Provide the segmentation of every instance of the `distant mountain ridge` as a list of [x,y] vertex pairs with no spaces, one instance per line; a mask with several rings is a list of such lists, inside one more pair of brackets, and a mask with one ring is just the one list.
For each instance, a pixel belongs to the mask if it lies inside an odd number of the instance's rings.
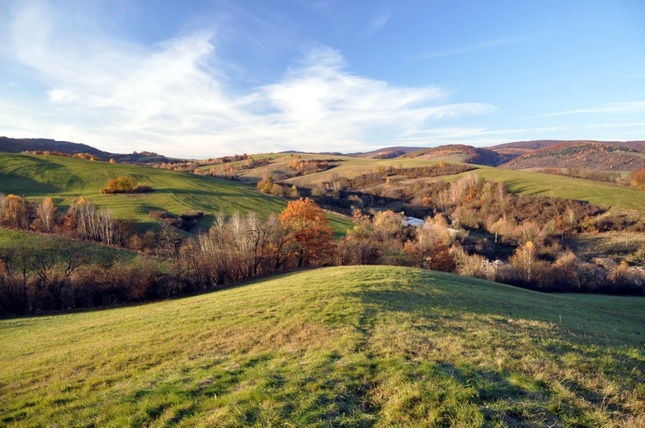
[[83,153],[89,154],[101,160],[105,161],[112,159],[124,163],[170,162],[171,159],[153,152],[134,152],[131,154],[122,154],[106,152],[85,144],[41,138],[28,138],[18,139],[0,136],[0,152],[13,153],[21,153],[25,151],[38,151],[67,154],[72,155]]

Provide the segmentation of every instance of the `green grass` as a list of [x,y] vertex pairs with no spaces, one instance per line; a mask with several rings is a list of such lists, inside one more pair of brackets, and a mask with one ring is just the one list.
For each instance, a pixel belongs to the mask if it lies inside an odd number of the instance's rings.
[[105,266],[117,261],[126,262],[130,262],[141,256],[134,252],[83,242],[71,241],[65,238],[52,235],[44,235],[21,231],[18,231],[0,228],[0,259],[7,257],[11,260],[15,254],[17,249],[23,249],[28,252],[40,249],[56,248],[58,244],[68,242],[76,246],[77,245],[85,246],[83,252],[88,262],[100,265]]
[[645,299],[582,295],[547,295],[474,279],[415,269],[387,267],[342,267],[289,274],[214,293],[148,305],[93,312],[0,321],[0,424],[7,426],[427,426],[641,426],[645,421],[644,343]]
[[[59,207],[66,209],[76,197],[83,196],[100,207],[110,209],[116,218],[133,219],[140,223],[151,224],[156,221],[148,216],[151,210],[164,210],[178,215],[190,211],[201,210],[211,215],[221,212],[230,215],[237,211],[243,213],[254,211],[264,216],[283,211],[287,201],[263,194],[244,184],[186,173],[121,164],[113,164],[52,156],[43,156],[0,154],[0,193],[21,195],[37,202],[47,196],[51,196]],[[153,193],[129,195],[100,195],[99,190],[106,185],[108,178],[127,176],[135,178],[138,182],[153,187]],[[337,216],[329,217],[336,233],[343,233],[351,224],[350,220]],[[205,222],[213,220],[209,215]]]
[[640,190],[614,184],[557,175],[478,166],[475,172],[486,179],[496,181],[503,181],[513,193],[528,195],[537,195],[580,200],[617,209],[631,209],[645,211],[645,191]]

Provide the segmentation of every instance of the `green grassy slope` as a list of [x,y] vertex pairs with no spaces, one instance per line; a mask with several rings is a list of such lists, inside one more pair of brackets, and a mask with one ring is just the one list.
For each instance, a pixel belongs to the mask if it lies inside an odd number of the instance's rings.
[[0,259],[6,257],[11,261],[18,262],[13,258],[17,256],[18,250],[24,249],[29,252],[35,249],[47,249],[56,248],[57,243],[63,245],[66,243],[76,246],[83,246],[83,252],[89,263],[93,263],[101,265],[108,265],[115,261],[130,262],[143,257],[134,252],[119,249],[86,242],[72,241],[68,239],[51,235],[46,235],[0,228]]
[[546,295],[483,281],[415,269],[387,267],[343,267],[294,273],[211,294],[135,307],[49,317],[0,320],[0,424],[10,426],[407,426],[641,426],[645,419],[644,345],[645,303],[644,299],[597,296]]
[[[151,210],[163,210],[178,214],[198,210],[212,214],[223,212],[228,215],[237,211],[244,212],[254,211],[264,215],[281,212],[287,204],[284,200],[265,195],[241,183],[172,171],[121,164],[113,164],[52,156],[40,156],[0,154],[0,193],[8,194],[12,193],[38,200],[46,196],[52,196],[57,206],[65,208],[78,196],[83,196],[100,207],[111,209],[117,218],[131,218],[143,223],[155,222],[148,215]],[[153,193],[132,195],[100,195],[99,190],[106,185],[108,179],[123,175],[133,177],[140,183],[153,187]],[[333,217],[331,222],[337,232],[343,231],[352,223],[340,217]]]
[[487,180],[503,181],[513,193],[532,195],[552,196],[554,197],[587,201],[591,203],[618,209],[632,209],[645,211],[645,191],[610,183],[606,183],[570,177],[532,172],[488,167],[479,167],[474,171]]

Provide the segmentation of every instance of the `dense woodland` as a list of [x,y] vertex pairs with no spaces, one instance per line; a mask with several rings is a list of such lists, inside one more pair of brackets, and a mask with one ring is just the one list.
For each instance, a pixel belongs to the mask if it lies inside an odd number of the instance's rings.
[[[53,246],[4,254],[0,263],[0,299],[4,313],[32,313],[44,311],[74,309],[152,300],[221,287],[244,279],[302,267],[335,265],[380,264],[413,266],[473,276],[543,291],[558,291],[642,295],[645,290],[645,249],[640,249],[619,263],[611,259],[582,260],[572,250],[568,242],[579,233],[621,231],[644,232],[644,216],[611,213],[585,202],[545,197],[521,196],[508,192],[504,184],[484,180],[472,173],[450,183],[442,181],[418,183],[407,187],[393,186],[393,180],[461,173],[469,166],[440,164],[432,167],[401,169],[383,169],[351,179],[336,176],[312,189],[297,189],[291,192],[292,200],[280,215],[263,218],[256,214],[225,216],[216,214],[211,228],[200,233],[186,233],[204,213],[186,213],[180,216],[154,210],[150,215],[158,221],[158,227],[142,232],[132,222],[114,219],[110,211],[100,209],[84,198],[77,198],[63,214],[49,197],[36,204],[16,195],[0,195],[0,227],[64,236]],[[137,263],[116,262],[99,265],[90,263],[83,250],[90,242],[136,251],[151,256]],[[321,206],[352,213],[354,225],[342,239],[335,240]],[[401,201],[406,211],[426,219],[422,227],[404,226],[405,214],[378,207],[391,200]],[[133,180],[120,178],[111,180],[103,193],[138,191],[140,185]],[[300,198],[300,190],[312,197]],[[302,168],[299,162],[294,162],[295,169]]]

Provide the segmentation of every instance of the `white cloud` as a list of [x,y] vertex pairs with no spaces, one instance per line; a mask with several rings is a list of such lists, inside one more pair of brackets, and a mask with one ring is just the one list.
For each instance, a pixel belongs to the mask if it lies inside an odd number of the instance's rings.
[[5,132],[17,136],[35,136],[83,142],[110,151],[154,150],[168,155],[205,157],[238,152],[254,152],[292,149],[318,151],[349,151],[398,142],[427,129],[436,121],[489,113],[495,110],[493,106],[479,103],[447,103],[448,93],[437,86],[403,87],[349,73],[341,54],[324,46],[312,45],[307,48],[303,59],[288,69],[283,77],[274,83],[248,89],[243,93],[229,89],[225,69],[217,55],[217,31],[210,29],[182,35],[149,48],[109,37],[90,19],[76,19],[74,26],[59,17],[59,12],[43,3],[31,2],[16,12],[8,33],[0,42],[6,46],[0,51],[7,58],[36,72],[38,81],[46,85],[41,104],[13,99],[0,102],[0,118],[4,124],[13,123]]

